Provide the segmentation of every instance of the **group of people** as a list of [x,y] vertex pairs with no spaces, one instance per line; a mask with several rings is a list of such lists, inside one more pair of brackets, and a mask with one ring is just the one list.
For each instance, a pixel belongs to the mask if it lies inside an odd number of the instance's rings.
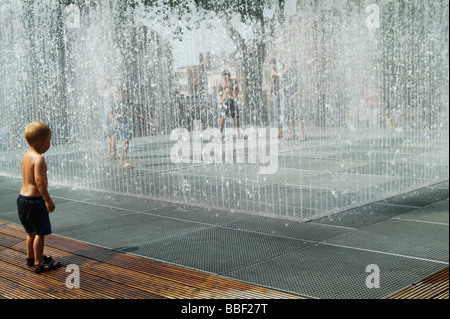
[[[306,141],[302,103],[303,78],[294,61],[289,62],[288,67],[280,68],[275,59],[271,60],[269,100],[273,105],[274,119],[279,131],[273,138],[279,139],[283,138],[284,127],[289,127],[289,135],[284,139],[288,141],[296,139],[302,141]],[[119,159],[119,165],[124,168],[130,168],[134,167],[126,160],[132,134],[132,118],[136,117],[146,120],[145,116],[134,114],[131,110],[126,89],[116,86],[108,90],[105,101],[104,128],[108,138],[109,157],[113,159]],[[226,118],[231,118],[234,122],[238,138],[247,138],[240,135],[240,115],[237,100],[240,92],[238,81],[232,78],[229,70],[223,70],[222,79],[218,86],[217,92],[221,109],[219,125],[221,134],[223,134]],[[378,124],[380,102],[379,90],[366,90],[365,103],[371,126],[375,128]],[[119,137],[122,142],[121,154],[117,156],[117,141]]]
[[[127,161],[127,155],[132,135],[132,118],[136,117],[146,120],[145,116],[138,115],[132,112],[130,108],[127,89],[120,87],[120,84],[108,89],[105,95],[105,101],[103,129],[108,137],[108,148],[109,158],[114,159],[119,159],[119,166],[126,168],[130,168],[134,167]],[[285,109],[282,105],[282,97],[286,97],[289,105],[289,109],[291,113],[291,118],[290,135],[285,139],[290,140],[296,138],[295,125],[299,120],[300,130],[300,140],[305,140],[304,128],[299,107],[299,100],[302,87],[300,73],[294,69],[284,70],[284,74],[280,74],[277,70],[275,61],[272,61],[272,65],[270,93],[273,101],[276,121],[279,128],[279,134],[273,138],[282,138],[282,125]],[[224,70],[222,74],[222,78],[217,91],[221,108],[220,120],[219,124],[222,135],[227,117],[233,119],[237,132],[238,138],[247,138],[240,135],[239,109],[236,101],[240,92],[237,80],[232,78],[230,71]],[[120,139],[122,143],[120,155],[117,154],[117,141]]]
[[[306,139],[304,124],[304,112],[302,100],[302,96],[304,87],[302,74],[298,69],[294,60],[290,61],[288,67],[280,67],[275,59],[271,59],[269,99],[273,106],[274,121],[278,128],[278,132],[273,138],[279,139],[283,138],[284,128],[288,127],[289,135],[285,138],[287,141],[294,140],[305,141]],[[223,78],[218,88],[218,93],[223,111],[221,115],[220,126],[220,132],[223,132],[225,117],[229,117],[233,119],[236,127],[238,136],[240,136],[239,125],[239,111],[236,100],[239,93],[239,89],[237,81],[231,78],[230,72],[226,70],[223,73]],[[380,90],[374,84],[374,80],[369,80],[366,84],[366,88],[363,101],[365,113],[367,117],[367,126],[370,128],[376,128],[380,127],[380,119],[382,119]],[[389,112],[384,115],[386,122],[386,128],[391,129],[394,127],[394,120]]]
[[[283,125],[286,121],[286,110],[289,110],[290,123],[289,134],[285,140],[292,140],[297,138],[296,131],[296,123],[299,123],[300,135],[299,139],[302,141],[306,140],[304,129],[304,124],[301,110],[302,74],[292,65],[289,69],[285,69],[280,72],[277,69],[277,65],[276,60],[272,60],[271,65],[270,84],[269,95],[272,102],[274,110],[274,117],[278,127],[278,134],[272,138],[283,138]],[[218,94],[222,108],[222,112],[220,122],[220,132],[223,133],[225,118],[228,117],[232,118],[237,129],[237,136],[241,137],[240,133],[239,112],[236,100],[239,94],[239,88],[236,80],[232,79],[229,71],[226,70],[222,72],[223,77],[218,87]],[[287,101],[287,109],[283,102]]]

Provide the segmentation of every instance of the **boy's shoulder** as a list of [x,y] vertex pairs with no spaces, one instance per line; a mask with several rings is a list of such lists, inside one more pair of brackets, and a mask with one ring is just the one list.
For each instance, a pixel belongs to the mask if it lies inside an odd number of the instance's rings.
[[39,153],[32,149],[30,149],[23,155],[22,160],[27,159],[33,160],[34,162],[43,161],[45,162],[45,159],[43,155]]

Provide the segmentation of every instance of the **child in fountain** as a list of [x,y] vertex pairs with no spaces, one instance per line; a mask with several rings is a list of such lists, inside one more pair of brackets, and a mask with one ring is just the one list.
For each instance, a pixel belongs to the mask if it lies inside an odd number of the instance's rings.
[[122,150],[119,161],[119,166],[129,169],[134,167],[127,161],[127,155],[130,142],[133,134],[132,127],[132,116],[135,116],[143,120],[147,119],[143,116],[137,115],[133,113],[130,109],[131,106],[128,102],[128,93],[127,89],[123,88],[119,90],[118,98],[114,102],[114,106],[111,111],[111,119],[119,132],[119,136],[122,141]]
[[52,234],[49,214],[55,210],[55,205],[48,191],[47,170],[47,165],[45,159],[42,154],[49,150],[51,143],[51,129],[45,124],[41,122],[32,122],[25,127],[25,137],[29,145],[29,149],[24,155],[21,162],[23,182],[17,202],[19,218],[27,234],[26,244],[27,248],[27,266],[35,266],[35,272],[39,273],[59,268],[61,264],[53,260],[51,256],[44,256],[44,250],[45,236]]

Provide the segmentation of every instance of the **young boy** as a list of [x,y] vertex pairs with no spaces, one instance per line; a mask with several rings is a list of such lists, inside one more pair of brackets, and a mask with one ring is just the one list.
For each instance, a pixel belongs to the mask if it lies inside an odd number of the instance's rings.
[[131,111],[131,105],[128,100],[128,93],[127,89],[123,88],[119,90],[119,92],[114,101],[114,107],[111,109],[110,118],[116,129],[118,130],[120,139],[122,140],[122,151],[119,160],[119,166],[129,169],[134,168],[127,160],[127,155],[131,139],[133,135],[132,122],[132,117],[137,117],[143,120],[147,120],[145,116],[138,115]]
[[51,234],[51,227],[49,217],[49,213],[54,211],[55,205],[51,198],[47,188],[48,184],[47,177],[47,166],[43,155],[51,147],[51,129],[45,124],[41,122],[32,122],[25,127],[25,137],[29,145],[29,149],[23,157],[21,162],[23,183],[17,201],[19,218],[27,234],[27,266],[35,266],[35,272],[39,273],[59,268],[61,264],[53,260],[51,256],[43,256],[45,236]]

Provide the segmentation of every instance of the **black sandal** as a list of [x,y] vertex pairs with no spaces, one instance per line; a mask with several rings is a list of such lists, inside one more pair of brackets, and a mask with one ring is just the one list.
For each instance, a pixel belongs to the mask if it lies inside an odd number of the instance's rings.
[[61,266],[60,262],[56,262],[56,265],[53,260],[50,262],[45,262],[41,265],[35,265],[35,273],[41,273],[57,269],[61,267]]
[[[34,258],[26,258],[26,262],[28,267],[31,267],[35,265],[35,263]],[[44,254],[43,259],[45,264],[45,262],[49,263],[53,260],[52,256],[45,256]]]

